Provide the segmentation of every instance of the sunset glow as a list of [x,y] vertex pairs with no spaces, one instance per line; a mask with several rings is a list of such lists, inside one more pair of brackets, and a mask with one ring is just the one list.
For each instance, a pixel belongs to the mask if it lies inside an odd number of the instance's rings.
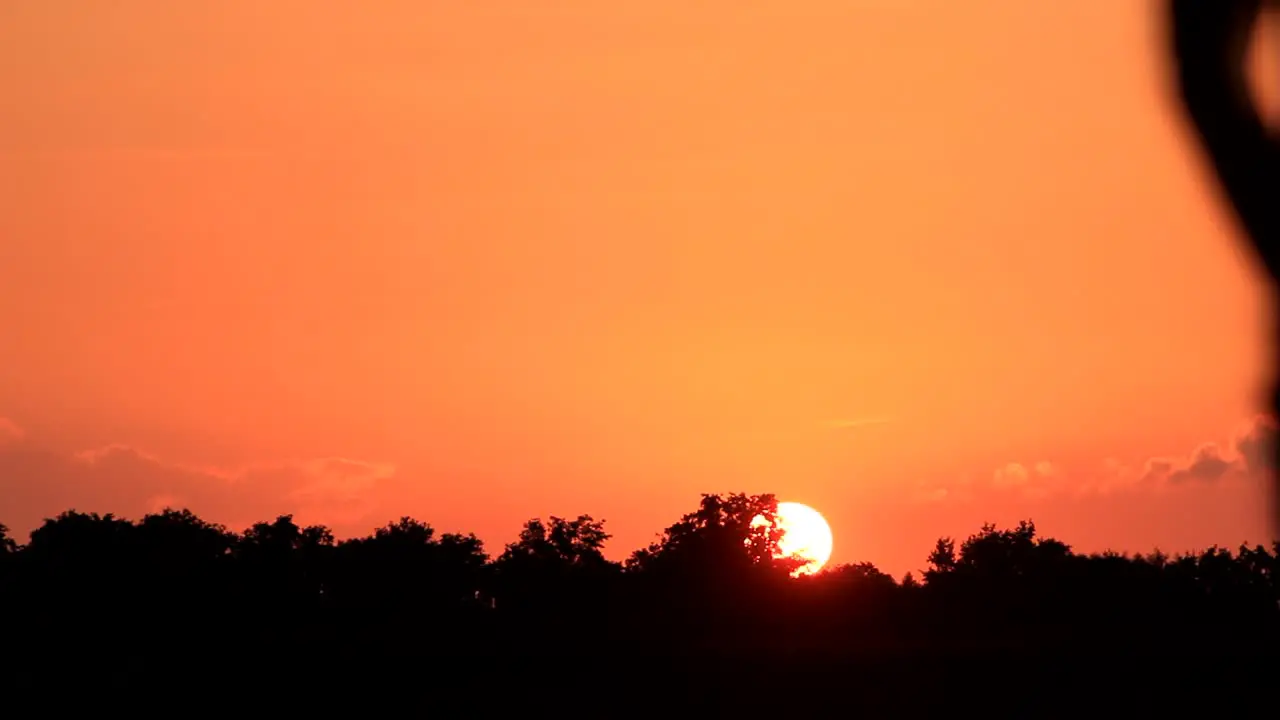
[[796,574],[811,574],[820,571],[830,559],[833,548],[833,534],[828,522],[819,512],[803,504],[792,502],[783,502],[778,505],[778,517],[785,533],[779,543],[779,549],[783,556],[797,556],[810,562],[798,570]]
[[830,526],[824,517],[816,510],[806,505],[795,502],[780,502],[777,507],[776,518],[778,526],[785,532],[778,543],[778,557],[797,557],[809,562],[796,571],[796,575],[812,574],[821,570],[831,557],[833,546],[833,534]]
[[1152,2],[741,0],[551,3],[527,0],[356,3],[331,0],[120,0],[116,2],[0,2],[0,258],[0,493],[4,522],[18,539],[68,507],[135,517],[170,504],[238,530],[285,512],[353,538],[407,514],[445,531],[473,531],[497,554],[530,517],[587,513],[610,519],[606,556],[620,562],[712,489],[805,498],[838,530],[822,562],[872,562],[897,577],[915,569],[939,537],[1029,517],[1082,551],[1180,549],[1269,541],[1260,455],[1268,299],[1173,103]]

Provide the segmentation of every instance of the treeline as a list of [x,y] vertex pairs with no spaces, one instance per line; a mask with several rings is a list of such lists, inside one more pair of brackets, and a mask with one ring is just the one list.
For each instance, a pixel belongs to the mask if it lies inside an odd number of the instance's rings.
[[[699,506],[666,529],[656,542],[619,564],[605,558],[606,524],[589,516],[529,520],[516,540],[492,556],[475,535],[440,534],[424,523],[405,517],[364,537],[338,541],[325,526],[298,526],[289,515],[235,533],[184,510],[168,510],[137,520],[69,511],[44,522],[23,545],[0,533],[0,598],[6,654],[29,674],[56,661],[59,673],[104,672],[114,677],[184,668],[236,647],[285,672],[307,658],[448,658],[530,665],[556,658],[582,658],[579,673],[658,657],[670,669],[788,657],[793,664],[923,662],[920,658],[993,656],[1048,657],[1270,652],[1280,634],[1280,544],[1179,555],[1078,554],[1062,541],[1040,536],[1031,521],[1006,530],[987,525],[963,541],[941,538],[920,572],[897,580],[867,562],[836,566],[810,576],[791,577],[798,561],[775,557],[780,529],[751,522],[758,516],[773,517],[773,496],[704,495]],[[113,660],[106,670],[101,664],[104,647]]]

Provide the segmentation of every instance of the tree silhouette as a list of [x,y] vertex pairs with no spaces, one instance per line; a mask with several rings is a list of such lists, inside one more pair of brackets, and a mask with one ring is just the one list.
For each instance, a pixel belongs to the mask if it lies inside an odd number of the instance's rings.
[[523,643],[545,649],[549,646],[561,647],[580,640],[581,634],[592,633],[598,638],[604,633],[608,606],[618,588],[621,566],[604,558],[603,548],[610,535],[604,529],[604,523],[585,514],[571,520],[552,516],[547,522],[535,518],[526,523],[516,541],[508,545],[491,566],[492,607],[500,608],[513,624],[505,629],[512,641],[518,636]]
[[[222,526],[205,522],[187,510],[166,509],[160,513],[146,515],[132,530],[137,571],[134,603],[138,614],[149,619],[147,626],[157,635],[163,635],[168,627],[184,624],[183,614],[197,613],[207,616],[222,612],[232,601],[231,555],[238,538]],[[206,621],[200,624],[211,631],[224,632],[220,626]]]
[[723,498],[716,494],[703,494],[698,510],[684,516],[665,530],[659,539],[647,548],[635,552],[627,562],[627,567],[632,570],[655,573],[667,572],[697,577],[726,573],[777,572],[789,573],[804,565],[805,561],[788,557],[777,557],[783,531],[777,522],[777,499],[772,495],[750,495],[735,493]]
[[[779,557],[779,543],[783,532],[777,521],[777,500],[771,494],[751,495],[736,493],[728,495],[703,494],[698,508],[668,527],[653,544],[634,553],[626,562],[633,612],[645,618],[631,624],[644,627],[650,642],[669,645],[673,634],[701,648],[745,647],[760,643],[761,635],[778,632],[777,596],[794,570],[805,562],[791,557]],[[650,608],[656,604],[665,608],[663,616],[653,616]]]
[[404,516],[397,521],[376,529],[372,536],[345,541],[338,546],[338,572],[333,584],[334,601],[364,612],[402,612],[409,608],[417,608],[425,614],[453,611],[479,606],[483,572],[487,561],[482,542],[473,535],[445,534],[438,537],[431,525]]
[[[1001,698],[1043,698],[1068,686],[1062,671],[1046,669],[1053,658],[1085,658],[1090,667],[1114,667],[1122,660],[1183,671],[1201,658],[1266,657],[1280,639],[1280,543],[1171,554],[1079,553],[1025,521],[1007,529],[988,524],[961,542],[940,537],[919,580],[909,572],[900,583],[870,563],[855,561],[794,578],[795,559],[778,557],[772,495],[708,495],[623,566],[607,559],[605,523],[591,517],[532,519],[492,561],[474,534],[439,533],[429,524],[406,517],[339,543],[325,526],[300,526],[287,514],[235,534],[186,510],[167,509],[134,521],[70,510],[38,526],[24,546],[9,539],[0,555],[0,610],[7,656],[22,663],[0,677],[44,678],[58,687],[105,678],[112,686],[206,688],[218,677],[219,688],[340,687],[380,688],[414,662],[413,687],[462,695],[474,705],[496,688],[543,698],[557,691],[573,696],[630,682],[622,668],[645,665],[656,673],[628,698],[699,695],[723,711],[764,713],[770,699],[788,698],[788,713],[815,682],[862,683],[854,704],[873,714],[895,714],[894,693],[927,686],[911,712],[950,711],[984,685],[958,679],[957,672],[979,671],[1001,679]],[[1070,685],[1072,695],[1116,696],[1117,684]],[[1196,690],[1208,693],[1219,683],[1201,674]]]
[[[582,515],[572,521],[553,516],[545,523],[540,519],[532,519],[526,523],[516,542],[509,544],[493,564],[498,599],[517,607],[546,607],[569,603],[589,586],[609,578],[621,568],[605,558],[602,552],[606,541],[611,537],[604,529],[604,521],[597,521],[588,515]],[[556,592],[563,589],[567,594]]]
[[0,556],[9,555],[16,553],[18,549],[18,545],[16,541],[9,536],[9,530],[7,526],[0,524]]

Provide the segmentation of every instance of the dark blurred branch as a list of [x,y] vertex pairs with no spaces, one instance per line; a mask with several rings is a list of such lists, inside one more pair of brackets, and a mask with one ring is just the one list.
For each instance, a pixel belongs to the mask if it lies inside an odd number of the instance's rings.
[[[1250,94],[1246,66],[1249,47],[1264,7],[1264,0],[1167,0],[1168,26],[1180,99],[1254,251],[1268,273],[1275,300],[1277,277],[1277,246],[1280,242],[1280,211],[1276,195],[1280,187],[1280,146],[1272,129],[1265,124]],[[1273,479],[1271,512],[1274,531],[1280,534],[1280,479]],[[1280,412],[1280,383],[1272,377],[1271,412]],[[1273,343],[1280,349],[1280,326],[1273,308]],[[1273,467],[1280,467],[1280,457],[1273,455]]]

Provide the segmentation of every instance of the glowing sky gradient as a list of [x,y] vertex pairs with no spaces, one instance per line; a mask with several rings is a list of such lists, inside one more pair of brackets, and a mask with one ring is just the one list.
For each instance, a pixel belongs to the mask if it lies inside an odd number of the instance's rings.
[[1150,2],[981,0],[555,1],[89,0],[82,3],[0,2],[0,517],[23,536],[43,517],[69,507],[134,515],[171,502],[239,528],[280,511],[355,534],[407,513],[444,529],[476,531],[496,552],[530,516],[593,514],[609,521],[611,557],[622,557],[697,505],[698,492],[771,492],[816,506],[836,529],[833,562],[871,561],[896,574],[922,566],[935,537],[1026,518],[1084,550],[1194,547],[1266,538],[1261,487],[1246,431],[1265,381],[1262,289],[1166,94]]

